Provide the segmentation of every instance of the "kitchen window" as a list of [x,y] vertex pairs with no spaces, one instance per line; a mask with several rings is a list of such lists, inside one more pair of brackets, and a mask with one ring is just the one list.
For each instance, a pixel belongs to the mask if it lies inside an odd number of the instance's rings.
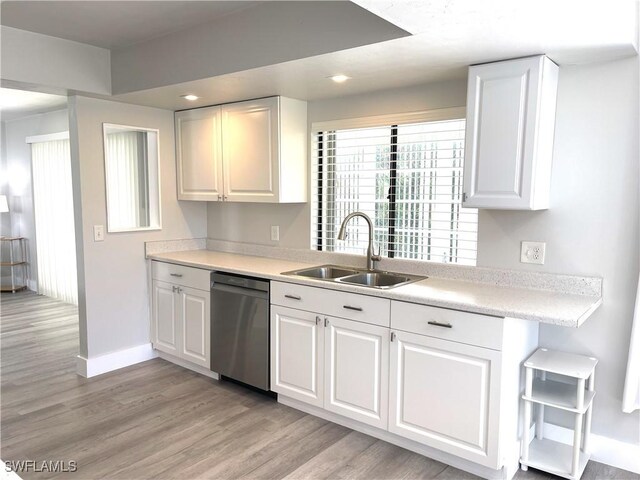
[[464,107],[411,114],[319,123],[313,125],[312,232],[312,248],[323,251],[362,254],[366,251],[368,230],[365,222],[358,218],[350,221],[345,242],[336,239],[342,221],[349,212],[361,211],[370,216],[374,224],[374,242],[376,251],[387,257],[475,265],[477,249],[477,209],[462,208],[465,119]]

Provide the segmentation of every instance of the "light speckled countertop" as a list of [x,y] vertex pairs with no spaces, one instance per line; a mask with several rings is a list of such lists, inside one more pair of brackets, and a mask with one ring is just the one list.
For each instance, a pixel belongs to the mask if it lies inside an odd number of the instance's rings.
[[433,277],[414,283],[386,290],[351,285],[282,274],[284,272],[312,266],[316,264],[270,258],[204,250],[194,250],[148,255],[151,259],[208,269],[261,277],[286,282],[321,287],[422,304],[502,317],[510,317],[569,327],[579,327],[602,303],[602,297],[567,294],[543,290],[497,286],[476,282],[472,282]]

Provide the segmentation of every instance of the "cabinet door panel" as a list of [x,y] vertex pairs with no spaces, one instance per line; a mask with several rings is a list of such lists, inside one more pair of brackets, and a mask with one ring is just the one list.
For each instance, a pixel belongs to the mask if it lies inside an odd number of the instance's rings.
[[236,103],[223,106],[223,145],[225,196],[228,201],[269,202],[277,202],[279,197],[278,184],[279,165],[278,138],[278,98],[268,98],[254,101]]
[[396,339],[391,345],[390,406],[389,430],[394,433],[493,468],[498,468],[498,433],[500,353],[492,350],[403,332],[396,332]]
[[322,407],[323,403],[323,359],[324,329],[322,324],[317,324],[316,314],[278,306],[271,306],[271,390],[292,398],[300,400],[310,404]]
[[154,280],[153,284],[152,305],[153,309],[152,313],[154,325],[154,347],[159,350],[175,355],[179,355],[179,327],[177,319],[178,311],[176,303],[176,297],[173,290],[174,286],[164,282]]
[[539,113],[540,88],[543,57],[527,58],[470,67],[469,74],[467,127],[466,133],[464,183],[467,196],[464,206],[475,207],[518,209],[533,209],[533,182],[537,149],[537,120]]
[[389,346],[389,329],[348,320],[330,317],[325,332],[325,409],[383,429],[387,429],[388,407],[388,376]]
[[210,292],[199,290],[186,287],[180,287],[180,301],[183,338],[181,353],[182,358],[207,368],[211,367],[210,366]]
[[221,128],[221,112],[220,107],[212,107],[201,109],[176,113],[176,134],[178,200],[192,200],[215,201],[219,200],[223,194]]

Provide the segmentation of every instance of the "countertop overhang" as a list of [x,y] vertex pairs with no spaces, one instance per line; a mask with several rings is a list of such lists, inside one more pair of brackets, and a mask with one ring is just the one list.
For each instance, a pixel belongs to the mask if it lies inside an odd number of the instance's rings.
[[431,277],[421,281],[385,290],[283,274],[284,272],[317,265],[315,264],[271,258],[205,250],[192,250],[149,255],[149,259],[194,267],[265,278],[278,281],[349,292],[493,316],[515,318],[568,327],[579,327],[602,304],[602,297],[562,293],[537,289],[498,286],[482,283]]

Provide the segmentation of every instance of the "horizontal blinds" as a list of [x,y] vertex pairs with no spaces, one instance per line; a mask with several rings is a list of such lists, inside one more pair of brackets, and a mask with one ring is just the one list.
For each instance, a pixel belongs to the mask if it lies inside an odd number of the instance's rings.
[[465,121],[457,119],[392,126],[322,131],[315,133],[313,149],[314,158],[312,202],[315,223],[312,239],[314,249],[362,254],[366,251],[368,234],[367,223],[356,217],[349,223],[346,241],[335,240],[343,218],[350,212],[361,211],[369,215],[374,223],[376,250],[379,246],[382,254],[391,257],[459,263],[475,265],[477,246],[477,209],[462,208],[462,190]]

